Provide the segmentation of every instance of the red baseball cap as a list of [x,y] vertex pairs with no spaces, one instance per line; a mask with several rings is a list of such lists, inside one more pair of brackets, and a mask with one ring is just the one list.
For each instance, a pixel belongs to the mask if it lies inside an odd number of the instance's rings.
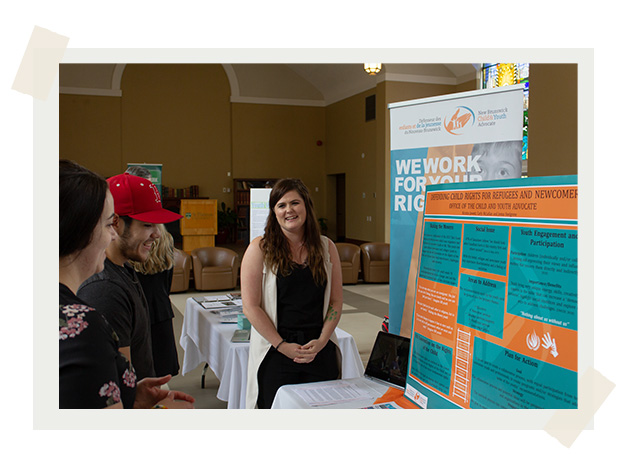
[[114,176],[108,179],[109,188],[114,199],[114,209],[116,214],[120,216],[126,216],[143,222],[160,224],[172,222],[181,219],[182,216],[171,211],[162,208],[160,193],[157,187],[151,182],[144,178],[126,173]]

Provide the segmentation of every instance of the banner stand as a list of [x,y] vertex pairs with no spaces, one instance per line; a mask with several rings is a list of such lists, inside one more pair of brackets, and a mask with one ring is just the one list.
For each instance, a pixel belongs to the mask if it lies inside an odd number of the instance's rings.
[[411,316],[415,299],[415,272],[419,269],[421,229],[426,187],[434,184],[479,181],[489,179],[503,179],[520,178],[522,170],[523,110],[523,84],[493,89],[474,91],[390,104],[391,174],[390,267],[389,332],[409,336]]

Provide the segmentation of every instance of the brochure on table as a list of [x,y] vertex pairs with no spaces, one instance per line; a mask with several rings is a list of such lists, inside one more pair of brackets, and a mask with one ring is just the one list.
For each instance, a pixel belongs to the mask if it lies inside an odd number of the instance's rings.
[[427,186],[422,233],[421,260],[416,286],[416,296],[412,318],[411,347],[405,396],[423,408],[577,408],[577,324],[578,318],[577,258],[578,232],[577,205],[578,189],[576,175],[437,185]]
[[243,307],[240,293],[228,293],[230,294],[212,296],[194,297],[193,299],[205,309],[219,316],[221,323],[239,323],[240,319],[243,314]]
[[493,89],[465,92],[390,104],[391,181],[389,332],[409,336],[411,321],[411,312],[415,298],[416,273],[419,268],[420,239],[426,186],[435,184],[519,177],[522,173],[523,120],[524,84]]

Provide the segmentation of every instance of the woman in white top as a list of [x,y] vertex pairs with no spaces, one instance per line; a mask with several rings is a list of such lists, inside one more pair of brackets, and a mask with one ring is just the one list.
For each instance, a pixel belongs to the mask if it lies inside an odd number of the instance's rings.
[[255,238],[246,251],[241,266],[241,286],[244,312],[252,325],[250,354],[248,367],[247,408],[270,408],[276,392],[282,385],[335,379],[339,378],[341,358],[334,331],[340,319],[343,297],[340,259],[334,243],[321,235],[308,189],[299,179],[283,179],[276,183],[270,195],[270,210],[264,236]]

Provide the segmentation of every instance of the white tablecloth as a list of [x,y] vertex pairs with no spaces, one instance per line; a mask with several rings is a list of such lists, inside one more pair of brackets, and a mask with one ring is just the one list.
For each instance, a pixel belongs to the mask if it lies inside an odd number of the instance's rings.
[[272,405],[272,409],[313,409],[297,392],[303,390],[312,389],[317,387],[330,387],[335,386],[339,388],[343,385],[349,384],[356,387],[367,394],[367,397],[354,400],[316,406],[317,409],[356,409],[371,406],[379,398],[387,392],[390,386],[365,377],[358,377],[358,378],[294,385],[287,385],[280,387],[276,394],[274,401]]
[[[207,363],[220,381],[217,395],[218,399],[228,402],[228,409],[245,408],[245,402],[249,343],[232,343],[231,339],[238,324],[221,324],[218,316],[205,309],[191,297],[186,302],[185,314],[182,329],[180,344],[184,351],[182,372],[183,376],[201,364]],[[337,328],[336,333],[342,357],[342,378],[354,378],[363,376],[364,368],[355,341],[349,333]]]

